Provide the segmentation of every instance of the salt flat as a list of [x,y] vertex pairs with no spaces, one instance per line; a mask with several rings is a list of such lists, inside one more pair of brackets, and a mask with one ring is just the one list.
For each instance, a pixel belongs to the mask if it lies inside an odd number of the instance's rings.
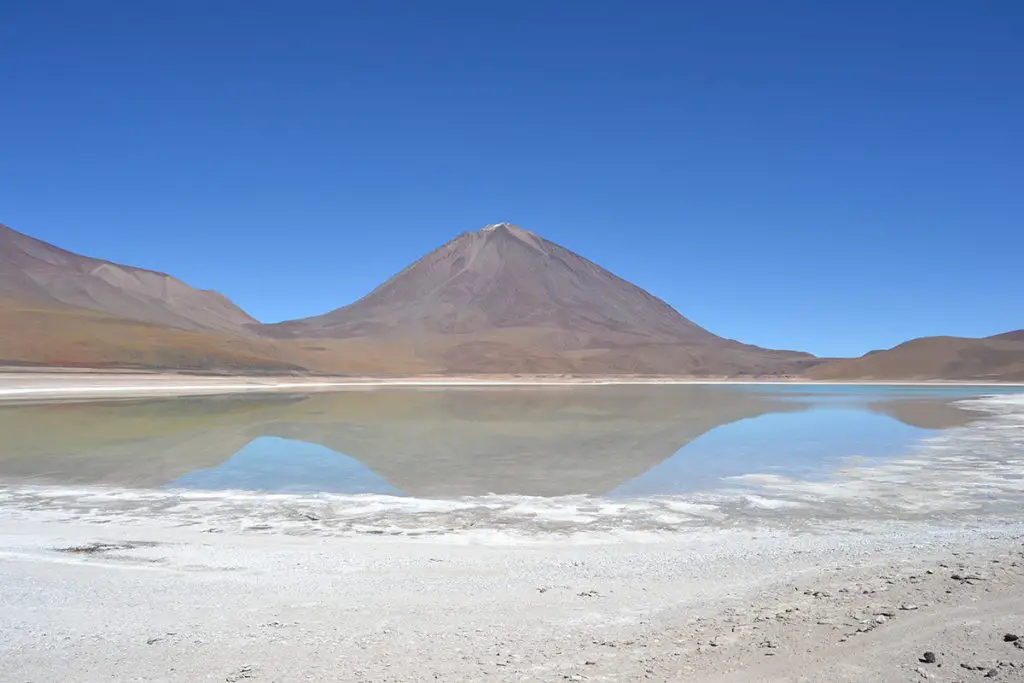
[[[0,616],[0,644],[7,680],[50,680],[56,675],[78,681],[125,680],[210,681],[643,680],[782,680],[883,681],[914,680],[919,669],[938,680],[963,680],[962,662],[998,671],[1007,681],[1024,673],[1024,652],[1001,637],[1019,630],[1024,617],[1022,527],[1019,522],[958,529],[896,524],[859,528],[730,530],[610,543],[543,541],[517,545],[380,538],[365,540],[206,532],[202,530],[5,522],[0,525],[0,566],[6,605]],[[925,650],[940,652],[942,669],[917,662]]]

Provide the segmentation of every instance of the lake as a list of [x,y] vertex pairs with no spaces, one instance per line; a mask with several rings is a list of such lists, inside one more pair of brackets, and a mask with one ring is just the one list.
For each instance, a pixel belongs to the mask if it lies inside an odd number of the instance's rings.
[[255,395],[132,401],[54,403],[0,406],[0,505],[9,515],[21,512],[95,521],[158,518],[170,524],[283,530],[296,533],[439,533],[464,529],[662,531],[699,525],[803,519],[910,518],[998,513],[1021,504],[1024,443],[1019,387],[761,385],[589,386],[564,387],[372,389],[304,395]]

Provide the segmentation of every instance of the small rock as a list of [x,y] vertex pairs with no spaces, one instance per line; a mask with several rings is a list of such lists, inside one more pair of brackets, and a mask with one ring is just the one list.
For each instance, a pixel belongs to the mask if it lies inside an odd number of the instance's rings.
[[905,611],[911,611],[919,609],[917,604],[904,604],[900,606],[900,610]]
[[986,678],[994,678],[998,676],[999,675],[999,671],[997,669],[993,668],[994,669],[989,669],[984,676]]
[[880,614],[875,617],[875,623],[878,624],[885,624],[889,619],[890,618],[883,614]]
[[1017,642],[1019,639],[1019,635],[1011,633],[1006,633],[1003,637],[1004,642]]
[[146,644],[148,645],[152,645],[159,642],[163,640],[163,638],[161,637],[153,637],[148,639],[147,638]]
[[584,663],[585,665],[592,666],[597,664],[597,662],[593,660],[586,660]]
[[235,674],[228,676],[225,680],[229,683],[236,683],[240,681],[254,678],[255,674],[254,667],[250,666],[243,666]]
[[921,662],[929,664],[933,664],[937,662],[937,658],[934,652],[930,651],[925,651],[920,659]]

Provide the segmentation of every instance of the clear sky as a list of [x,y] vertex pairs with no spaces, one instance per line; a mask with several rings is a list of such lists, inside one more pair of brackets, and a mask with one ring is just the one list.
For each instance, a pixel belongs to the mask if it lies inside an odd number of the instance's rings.
[[198,287],[218,289],[265,322],[315,314],[352,302],[413,260],[461,232],[499,221],[511,221],[566,246],[649,290],[713,332],[762,345],[849,356],[930,333],[982,336],[1024,326],[1024,1],[908,0],[653,2],[582,0],[461,1],[35,0],[0,3],[0,222],[77,252],[169,272]]

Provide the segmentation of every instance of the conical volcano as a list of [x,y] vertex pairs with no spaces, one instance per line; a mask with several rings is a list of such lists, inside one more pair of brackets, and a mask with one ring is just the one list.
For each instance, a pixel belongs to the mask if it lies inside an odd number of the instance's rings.
[[451,372],[504,372],[657,373],[717,375],[738,374],[787,374],[799,371],[812,358],[806,354],[761,349],[718,337],[679,314],[662,300],[563,247],[509,223],[498,223],[461,235],[416,261],[356,302],[323,315],[261,327],[262,333],[280,337],[349,339],[367,338],[400,340],[413,346],[419,356]]
[[622,333],[669,341],[707,341],[715,337],[677,313],[664,302],[571,251],[516,226],[504,223],[488,225],[478,232],[465,233],[410,265],[359,301],[323,315],[271,327],[279,334],[304,337],[343,337],[429,333],[457,334],[486,332],[506,328],[540,328],[591,333]]

